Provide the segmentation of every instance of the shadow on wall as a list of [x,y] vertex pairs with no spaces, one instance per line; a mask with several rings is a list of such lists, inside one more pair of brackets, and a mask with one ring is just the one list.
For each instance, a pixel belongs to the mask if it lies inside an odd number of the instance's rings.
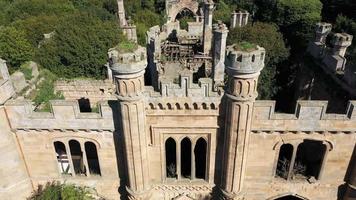
[[338,200],[343,200],[344,198],[345,193],[347,188],[347,183],[350,181],[353,168],[356,164],[356,144],[355,144],[353,153],[350,159],[350,161],[344,178],[345,184],[339,186],[338,189]]
[[115,130],[113,134],[117,163],[117,167],[120,180],[120,185],[118,189],[118,191],[120,195],[120,199],[125,200],[126,200],[128,195],[126,191],[125,184],[126,186],[126,176],[127,178],[126,170],[126,166],[124,150],[124,139],[122,133],[122,126],[120,113],[119,102],[114,100],[110,101],[108,101],[109,106],[110,106],[113,113],[114,126]]

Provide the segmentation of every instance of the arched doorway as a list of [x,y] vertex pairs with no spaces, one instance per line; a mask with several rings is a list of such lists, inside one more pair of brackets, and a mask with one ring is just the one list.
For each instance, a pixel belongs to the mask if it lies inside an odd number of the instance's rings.
[[188,30],[188,22],[192,22],[196,21],[196,14],[193,13],[190,9],[186,8],[183,8],[177,15],[175,21],[179,21],[180,25],[180,29]]

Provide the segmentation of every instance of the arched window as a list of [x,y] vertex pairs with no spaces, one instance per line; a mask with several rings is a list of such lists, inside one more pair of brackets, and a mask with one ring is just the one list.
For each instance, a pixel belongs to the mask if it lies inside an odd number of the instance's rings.
[[79,142],[75,140],[70,140],[69,143],[70,150],[73,164],[73,169],[74,167],[75,174],[86,174],[86,171],[85,166],[83,160],[83,154],[81,150],[81,146]]
[[299,144],[296,158],[293,170],[293,175],[297,178],[307,178],[314,177],[315,179],[319,179],[319,176],[324,157],[326,150],[326,146],[320,141],[308,140],[304,140],[304,142],[300,144]]
[[276,176],[283,177],[281,178],[288,179],[290,168],[291,161],[293,153],[293,146],[290,144],[283,144],[280,149],[277,166],[276,172]]
[[70,174],[72,173],[70,169],[69,159],[68,158],[65,146],[62,142],[57,141],[53,143],[55,144],[54,145],[57,159],[59,169],[60,169],[61,174]]
[[191,149],[192,147],[190,139],[186,137],[181,142],[181,174],[183,178],[191,178]]
[[200,138],[197,142],[194,149],[195,159],[196,173],[195,171],[196,178],[205,179],[206,179],[206,162],[207,148],[207,144],[205,140],[206,139]]
[[101,175],[100,167],[98,158],[97,149],[95,144],[91,142],[85,142],[85,148],[88,164],[88,166],[90,174]]
[[168,138],[165,143],[166,161],[166,174],[167,178],[176,178],[177,176],[177,172],[176,153],[176,143],[174,139],[170,138]]

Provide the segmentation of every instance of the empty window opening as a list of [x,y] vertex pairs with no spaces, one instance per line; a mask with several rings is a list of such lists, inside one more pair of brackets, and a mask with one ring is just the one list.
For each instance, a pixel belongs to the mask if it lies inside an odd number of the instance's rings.
[[178,14],[177,13],[176,20],[178,20],[180,24],[180,28],[188,31],[188,22],[193,22],[197,19],[195,19],[195,15],[190,9],[184,8],[186,9],[182,9]]
[[181,174],[183,178],[191,178],[191,142],[189,138],[184,138],[181,142]]
[[309,178],[314,177],[315,179],[319,179],[319,176],[324,157],[326,151],[326,147],[321,141],[305,140],[303,140],[305,141],[298,146],[298,147],[296,159],[293,170],[293,175],[297,177],[294,178]]
[[75,174],[84,175],[86,174],[86,171],[85,166],[83,160],[83,154],[81,150],[81,147],[79,142],[75,140],[70,140],[69,143],[70,149],[73,165],[74,170]]
[[177,178],[177,172],[176,155],[176,143],[174,139],[170,138],[168,139],[167,139],[165,143],[166,161],[166,174],[167,178]]
[[252,62],[255,62],[255,55],[253,55],[252,58]]
[[54,145],[57,159],[59,169],[60,169],[61,174],[66,174],[71,175],[72,173],[70,169],[69,159],[68,158],[65,146],[62,142],[57,142],[59,141],[55,142],[54,141]]
[[207,148],[207,144],[205,140],[205,139],[202,138],[198,139],[198,140],[194,149],[195,158],[196,172],[195,171],[196,178],[202,179],[206,179],[206,162]]
[[286,196],[275,199],[276,200],[304,200],[295,196],[289,195],[290,196]]
[[85,148],[88,164],[88,166],[90,174],[97,175],[101,175],[100,167],[98,158],[97,149],[95,144],[91,142],[86,142],[85,144]]
[[78,100],[78,101],[80,112],[92,112],[91,106],[90,104],[90,100],[88,98],[84,98],[84,97]]
[[288,179],[290,166],[293,153],[293,146],[290,144],[283,144],[280,149],[277,166],[276,172],[276,176],[278,176],[285,179]]

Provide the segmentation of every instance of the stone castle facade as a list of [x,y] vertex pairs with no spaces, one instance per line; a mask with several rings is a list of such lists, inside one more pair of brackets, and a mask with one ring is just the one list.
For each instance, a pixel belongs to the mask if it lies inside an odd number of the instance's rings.
[[[133,52],[117,48],[110,49],[108,73],[114,87],[105,82],[105,87],[98,87],[99,81],[91,85],[89,90],[99,102],[99,112],[81,112],[74,89],[78,84],[71,85],[69,90],[61,81],[56,87],[68,92],[70,99],[51,101],[52,112],[35,112],[30,101],[15,98],[12,86],[9,80],[5,61],[0,61],[0,119],[1,199],[25,199],[37,186],[52,180],[89,186],[95,188],[99,195],[108,199],[156,200],[161,199],[171,200],[175,199],[268,200],[298,199],[309,200],[356,200],[356,103],[351,100],[344,114],[326,113],[327,101],[299,101],[293,114],[275,113],[275,102],[256,100],[259,73],[264,69],[265,49],[258,46],[248,49],[243,49],[237,45],[226,46],[228,28],[222,23],[212,24],[214,3],[208,0],[201,6],[194,0],[166,0],[168,21],[163,27],[153,26],[147,33],[147,48],[138,46]],[[135,26],[126,22],[123,1],[118,0],[120,25],[127,27],[125,34],[133,41],[137,40]],[[196,18],[196,22],[189,22],[187,30],[181,30],[178,17],[181,11],[188,12]],[[233,12],[232,21],[239,17],[245,19],[249,15]],[[92,88],[99,88],[104,97],[101,101]],[[240,18],[236,26],[247,25]]]

